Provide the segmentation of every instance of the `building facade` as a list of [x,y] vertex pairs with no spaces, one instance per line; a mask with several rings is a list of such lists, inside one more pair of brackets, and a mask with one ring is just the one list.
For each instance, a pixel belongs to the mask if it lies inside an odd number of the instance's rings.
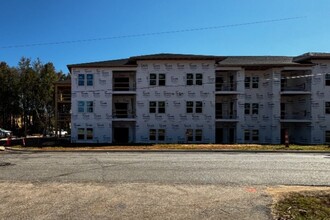
[[296,57],[276,56],[215,56],[168,54],[160,54],[131,57],[126,59],[67,65],[73,77],[71,81],[72,92],[71,137],[72,142],[81,143],[259,143],[281,144],[284,140],[284,134],[288,134],[290,143],[305,144],[322,144],[330,142],[330,53],[308,53]]

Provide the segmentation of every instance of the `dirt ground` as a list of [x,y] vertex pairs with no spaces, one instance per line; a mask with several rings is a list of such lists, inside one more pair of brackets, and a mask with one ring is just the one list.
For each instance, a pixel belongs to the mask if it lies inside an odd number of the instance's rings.
[[142,184],[138,183],[126,184],[64,183],[36,183],[14,182],[0,182],[0,219],[119,219],[270,219],[270,208],[271,200],[264,192],[264,188],[256,187],[237,187],[206,185],[172,185]]

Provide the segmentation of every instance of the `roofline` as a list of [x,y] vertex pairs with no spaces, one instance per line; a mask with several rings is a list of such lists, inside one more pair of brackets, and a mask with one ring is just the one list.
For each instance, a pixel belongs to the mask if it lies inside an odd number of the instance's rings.
[[265,66],[269,67],[273,66],[278,67],[291,66],[308,67],[316,65],[314,64],[308,64],[292,63],[289,63],[285,64],[218,64],[218,67],[249,67],[259,66],[261,67]]
[[306,53],[295,57],[293,59],[294,62],[302,62],[309,61],[313,59],[324,60],[330,60],[330,53],[316,53],[308,52],[310,53]]

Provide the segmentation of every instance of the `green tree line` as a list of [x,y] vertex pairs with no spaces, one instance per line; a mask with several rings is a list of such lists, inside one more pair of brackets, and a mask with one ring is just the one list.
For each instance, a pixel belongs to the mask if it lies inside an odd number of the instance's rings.
[[59,80],[64,80],[71,76],[56,71],[53,63],[50,62],[43,64],[40,59],[32,60],[28,58],[22,57],[16,67],[11,67],[4,62],[0,62],[0,128],[11,130],[16,135],[25,136],[23,135],[38,133],[42,134],[54,128],[54,113],[55,109],[54,96],[54,83]]

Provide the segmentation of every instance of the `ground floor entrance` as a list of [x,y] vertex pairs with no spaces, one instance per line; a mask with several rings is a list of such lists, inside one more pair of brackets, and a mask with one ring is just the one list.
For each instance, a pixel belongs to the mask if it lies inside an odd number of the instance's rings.
[[119,128],[114,128],[113,133],[113,143],[124,144],[129,143],[129,128],[121,127]]
[[223,127],[219,128],[220,127],[216,128],[216,143],[219,144],[231,144],[235,143],[236,129],[233,127]]

